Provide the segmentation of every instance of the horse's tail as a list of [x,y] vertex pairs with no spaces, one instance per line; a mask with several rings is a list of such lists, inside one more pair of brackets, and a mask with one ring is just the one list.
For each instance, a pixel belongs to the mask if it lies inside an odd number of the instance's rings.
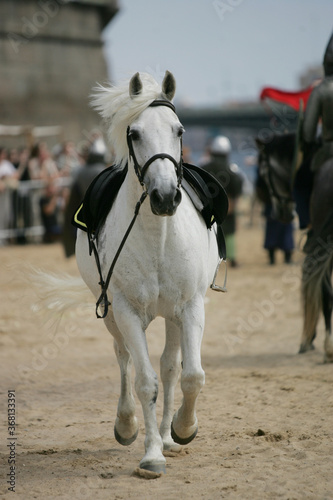
[[333,212],[331,212],[326,219],[319,232],[311,237],[310,241],[306,245],[306,256],[302,268],[302,289],[303,315],[303,335],[302,339],[301,352],[306,350],[310,347],[315,335],[315,331],[322,305],[323,295],[325,290],[330,296],[332,293],[331,277],[333,262]]
[[93,295],[84,282],[81,277],[73,277],[67,273],[57,274],[44,271],[40,269],[34,268],[26,275],[29,280],[29,285],[34,291],[38,298],[33,307],[37,311],[42,311],[57,314],[61,316],[67,311],[78,307],[91,306],[94,302]]

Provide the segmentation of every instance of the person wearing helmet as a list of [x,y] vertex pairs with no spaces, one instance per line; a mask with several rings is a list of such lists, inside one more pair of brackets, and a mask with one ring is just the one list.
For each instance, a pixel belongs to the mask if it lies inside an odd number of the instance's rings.
[[66,257],[72,256],[75,252],[76,230],[71,223],[73,213],[75,212],[82,201],[86,191],[95,177],[106,168],[106,158],[107,150],[103,138],[99,136],[95,136],[87,149],[86,162],[83,166],[78,167],[73,174],[73,180],[70,193],[66,207],[64,217],[63,240],[63,244]]
[[313,89],[309,98],[304,116],[303,133],[304,149],[308,148],[316,141],[317,133],[317,127],[320,119],[322,123],[321,132],[322,145],[315,154],[311,163],[311,168],[314,172],[328,159],[333,158],[333,115],[332,111],[333,101],[333,32],[328,43],[324,56],[323,64],[325,76],[321,83]]
[[224,136],[218,136],[213,139],[209,150],[211,158],[209,162],[201,167],[215,176],[224,188],[228,196],[229,204],[228,214],[222,226],[225,235],[228,259],[233,267],[237,266],[235,242],[236,220],[236,209],[237,201],[242,192],[243,184],[243,178],[237,165],[230,163],[231,144],[228,138]]
[[[310,227],[310,199],[312,190],[314,174],[324,162],[333,157],[333,115],[332,111],[333,101],[333,32],[325,51],[323,62],[324,74],[324,78],[318,85],[313,88],[306,106],[302,130],[302,148],[304,156],[303,162],[297,173],[295,181],[294,192],[296,203],[296,208],[299,216],[300,228],[303,229]],[[318,126],[321,120],[321,127]],[[311,229],[308,235],[311,236]]]

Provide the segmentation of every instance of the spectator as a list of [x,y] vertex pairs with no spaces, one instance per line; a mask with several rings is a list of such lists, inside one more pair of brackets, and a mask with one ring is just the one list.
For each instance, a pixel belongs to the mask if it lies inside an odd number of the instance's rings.
[[222,226],[225,236],[226,242],[227,256],[233,268],[238,265],[236,258],[235,236],[236,228],[236,212],[238,199],[242,193],[243,183],[243,178],[239,171],[238,165],[230,163],[231,144],[228,138],[224,136],[217,136],[213,141],[210,147],[211,160],[201,167],[214,175],[219,181],[225,189],[228,196],[229,204],[228,214]]
[[8,159],[8,153],[6,149],[1,147],[0,150],[0,179],[4,180],[4,179],[8,178],[17,177],[16,175],[16,171],[15,167]]
[[8,160],[13,164],[16,169],[17,169],[20,162],[20,157],[19,152],[16,148],[12,148],[14,149],[11,149],[8,156]]
[[258,173],[256,184],[256,189],[257,197],[264,204],[263,214],[266,219],[264,243],[264,247],[267,251],[270,265],[274,265],[276,261],[276,251],[281,250],[284,254],[284,260],[286,264],[292,264],[292,254],[294,247],[293,227],[292,223],[285,224],[277,220],[272,217],[272,206],[270,196],[265,182]]
[[107,151],[105,144],[102,138],[98,136],[90,146],[88,151],[86,164],[78,168],[75,172],[71,189],[67,205],[65,210],[64,223],[64,228],[63,241],[66,257],[69,257],[75,253],[76,230],[71,223],[74,212],[77,210],[84,197],[86,191],[92,181],[106,166],[105,159]]
[[41,147],[39,143],[36,143],[32,148],[30,153],[30,157],[28,163],[29,178],[32,180],[39,179],[41,178],[41,168],[40,151]]
[[[16,170],[14,166],[8,159],[8,154],[6,148],[0,148],[0,230],[5,230],[9,229],[12,221],[12,190],[16,188],[17,184],[17,174]],[[2,238],[0,241],[6,240],[6,238]]]
[[61,176],[70,176],[76,169],[80,163],[79,157],[74,146],[73,142],[68,141],[63,144],[61,151],[56,160],[57,166]]
[[17,235],[16,239],[17,243],[22,244],[27,243],[26,234],[26,228],[33,226],[32,215],[32,202],[29,188],[25,187],[26,181],[31,180],[28,166],[29,156],[29,148],[21,148],[18,152],[18,161],[16,165],[18,178],[20,182],[19,189],[13,192],[13,226],[17,231]]
[[47,143],[38,143],[33,146],[31,151],[30,158],[28,164],[30,179],[34,180],[39,179],[46,180],[53,179],[59,176],[59,172],[55,162],[53,160],[46,144]]
[[43,243],[52,243],[60,240],[62,231],[59,219],[60,213],[63,209],[63,197],[59,193],[57,186],[55,184],[54,179],[48,179],[44,193],[40,199],[40,205],[41,217],[44,229]]
[[39,154],[41,173],[41,179],[48,181],[48,180],[53,179],[59,177],[59,171],[57,166],[51,155],[50,151],[45,143],[42,143]]

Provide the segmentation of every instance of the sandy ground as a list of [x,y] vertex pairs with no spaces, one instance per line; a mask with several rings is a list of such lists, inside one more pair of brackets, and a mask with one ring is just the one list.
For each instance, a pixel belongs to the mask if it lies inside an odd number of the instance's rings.
[[[315,351],[302,355],[297,355],[302,323],[299,292],[301,253],[295,252],[293,266],[284,265],[281,255],[277,266],[269,267],[262,246],[262,224],[258,215],[252,227],[248,227],[248,217],[240,217],[237,240],[240,267],[228,270],[228,294],[208,293],[202,360],[206,375],[206,384],[198,399],[199,432],[195,440],[184,448],[179,455],[167,457],[167,474],[158,479],[148,481],[131,475],[143,455],[144,428],[141,407],[137,407],[140,429],[139,438],[129,447],[121,447],[114,439],[113,428],[119,391],[119,373],[111,339],[102,322],[95,319],[94,309],[73,311],[55,332],[51,323],[31,309],[36,299],[29,285],[21,280],[22,267],[26,261],[49,271],[77,274],[75,259],[65,260],[61,245],[8,246],[0,248],[1,270],[0,280],[1,460],[0,497],[6,499],[160,499],[329,499],[333,498],[332,459],[333,365],[323,364],[324,327],[321,319]],[[149,327],[148,339],[153,365],[158,373],[163,344],[163,323],[159,319]],[[15,390],[16,419],[15,440],[10,439],[6,425],[8,390]],[[15,442],[15,495],[8,490],[10,442]],[[175,404],[182,400],[178,385]],[[158,402],[158,417],[161,417],[161,393]],[[218,282],[223,282],[222,271]]]

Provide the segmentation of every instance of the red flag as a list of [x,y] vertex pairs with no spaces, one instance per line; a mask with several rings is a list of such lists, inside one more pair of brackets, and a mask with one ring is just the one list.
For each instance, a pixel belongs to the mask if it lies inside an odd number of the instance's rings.
[[314,86],[313,85],[301,91],[295,92],[291,92],[283,91],[278,89],[267,87],[262,90],[260,96],[260,100],[263,100],[267,98],[286,104],[291,107],[298,111],[299,111],[300,107],[300,101],[303,100],[303,109],[305,109],[310,95],[312,91]]

